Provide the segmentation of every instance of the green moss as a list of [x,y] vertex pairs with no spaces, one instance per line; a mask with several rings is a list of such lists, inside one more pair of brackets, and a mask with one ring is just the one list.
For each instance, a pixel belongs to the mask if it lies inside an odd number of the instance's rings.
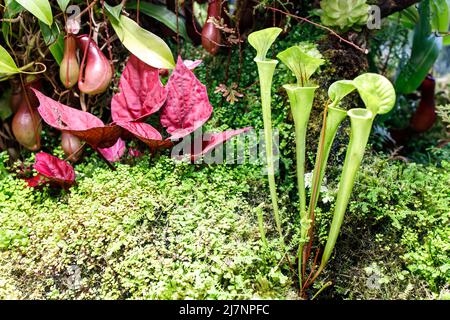
[[[23,182],[8,175],[1,180],[0,191],[0,298],[15,296],[22,298],[122,298],[170,299],[193,298],[228,298],[232,299],[260,297],[273,298],[285,298],[290,290],[290,279],[277,267],[280,257],[278,251],[261,248],[256,214],[253,208],[266,198],[258,191],[264,187],[259,180],[260,168],[248,166],[222,166],[198,168],[163,157],[157,160],[143,159],[134,166],[118,165],[116,172],[97,166],[94,159],[90,164],[77,166],[78,184],[67,193],[51,196],[46,189],[43,193],[25,187]],[[73,283],[70,273],[74,270],[80,271],[80,282]]]
[[[335,251],[335,259],[330,267],[328,276],[336,279],[337,292],[351,299],[406,299],[437,298],[450,281],[450,249],[448,236],[450,232],[449,221],[450,194],[448,188],[450,181],[450,164],[444,161],[441,168],[430,165],[406,164],[376,156],[368,156],[360,171],[346,216],[341,236]],[[328,224],[329,217],[326,213],[318,216],[322,229]],[[371,286],[370,281],[376,278],[377,283]],[[336,187],[331,184],[328,188],[333,191]],[[326,235],[322,230],[321,234]]]
[[[0,298],[64,298],[135,299],[227,298],[234,299],[260,297],[281,299],[295,297],[295,279],[282,259],[270,214],[266,182],[259,166],[201,166],[175,162],[165,156],[150,160],[146,156],[133,165],[119,164],[113,173],[94,157],[76,167],[78,184],[67,192],[41,191],[25,188],[24,182],[9,175],[2,176],[0,186]],[[437,298],[450,280],[448,257],[449,163],[443,162],[443,168],[390,161],[368,153],[358,178],[332,262],[316,286],[333,278],[334,287],[325,291],[321,297],[358,299],[362,298],[409,299]],[[323,242],[327,234],[338,180],[333,178],[341,170],[336,166],[329,169],[326,189],[322,191],[321,210],[317,211],[317,238]],[[297,223],[289,193],[280,192],[286,232],[293,236],[288,243],[293,253],[296,246]],[[267,211],[264,215],[269,245],[262,248],[255,209],[261,202]],[[290,190],[294,186],[284,183],[279,190]]]

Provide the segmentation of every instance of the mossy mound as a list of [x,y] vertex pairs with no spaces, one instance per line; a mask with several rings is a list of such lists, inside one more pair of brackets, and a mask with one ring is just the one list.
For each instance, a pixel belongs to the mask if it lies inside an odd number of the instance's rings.
[[0,298],[30,298],[151,299],[216,298],[233,299],[261,297],[270,298],[285,298],[291,290],[290,281],[277,266],[279,258],[277,251],[262,250],[254,209],[255,205],[266,200],[261,190],[264,186],[259,178],[261,169],[250,166],[233,167],[224,165],[199,170],[196,166],[175,162],[165,156],[157,160],[143,159],[134,166],[118,165],[115,172],[99,166],[94,159],[89,164],[76,166],[78,184],[68,192],[54,195],[47,188],[41,192],[25,187],[24,182],[9,175],[2,178],[0,190]]

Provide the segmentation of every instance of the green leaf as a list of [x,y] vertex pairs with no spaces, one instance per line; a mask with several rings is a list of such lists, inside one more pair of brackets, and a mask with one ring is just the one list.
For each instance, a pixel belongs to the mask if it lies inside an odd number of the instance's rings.
[[47,45],[54,43],[57,39],[60,33],[60,29],[58,25],[55,23],[50,26],[52,27],[50,27],[46,24],[39,21],[39,24],[40,28],[44,41]]
[[9,88],[8,90],[3,92],[3,94],[0,98],[0,118],[3,122],[5,120],[12,115],[12,111],[10,107],[10,102],[9,104],[11,93],[11,89]]
[[18,14],[24,10],[24,8],[15,0],[5,0],[5,5],[6,9],[5,14],[6,12],[8,13],[8,17],[14,17]]
[[332,101],[334,106],[337,106],[342,99],[356,89],[355,84],[354,86],[353,81],[349,80],[340,80],[335,82],[329,87],[328,91],[328,95]]
[[0,81],[4,80],[9,76],[13,74],[20,73],[34,65],[34,61],[26,65],[19,68],[18,68],[13,59],[6,49],[0,45]]
[[[3,12],[3,16],[6,20],[7,19],[15,18],[18,14],[24,10],[23,7],[14,0],[5,0],[5,11]],[[4,38],[7,43],[9,43],[9,39],[11,27],[11,22],[7,21],[3,21],[2,24],[2,33]]]
[[324,63],[323,59],[315,57],[306,53],[298,46],[293,46],[279,53],[277,57],[293,72],[297,79],[297,85],[303,86],[307,86],[308,81],[314,72]]
[[393,85],[388,79],[381,75],[373,73],[366,73],[357,77],[353,80],[353,84],[358,91],[367,109],[369,109],[374,115],[387,113],[394,107],[396,99],[396,94]]
[[448,31],[449,23],[449,7],[446,0],[431,0],[430,5],[431,11],[431,15],[432,19],[431,19],[433,30],[440,32],[446,32]]
[[396,13],[389,16],[388,19],[394,22],[398,22],[408,29],[414,29],[415,26],[419,20],[419,14],[416,6],[414,5],[413,5],[401,11]]
[[[10,38],[9,40],[10,34],[12,37],[11,28],[11,23],[6,21],[3,21],[2,24],[2,32],[3,38],[8,45],[10,42]],[[4,17],[8,19],[9,19],[9,16],[5,14]]]
[[[165,7],[165,6],[141,1],[139,8],[142,13],[157,20],[162,23],[173,31],[177,33],[177,17],[175,13]],[[178,16],[178,30],[180,35],[186,40],[190,41],[187,31],[184,18]],[[131,9],[137,9],[137,5],[136,1],[126,4],[126,8]]]
[[450,45],[450,35],[446,35],[448,36],[443,37],[443,43],[442,41],[443,46],[447,46]]
[[0,78],[6,75],[14,74],[20,72],[19,68],[18,68],[13,59],[7,51],[6,49],[1,46],[0,47]]
[[57,62],[59,66],[63,58],[64,50],[64,36],[61,32],[58,36],[58,37],[54,43],[50,45],[49,44],[49,49],[56,62]]
[[430,19],[430,9],[429,0],[423,0],[419,6],[420,19],[415,28],[411,55],[408,61],[399,74],[396,80],[396,88],[399,93],[407,94],[416,90],[429,72],[439,55],[442,45],[442,37],[437,37],[432,33]]
[[57,0],[57,2],[62,12],[65,12],[70,1],[71,0]]
[[117,35],[125,47],[134,55],[147,64],[156,68],[173,69],[175,65],[174,59],[169,47],[160,37],[142,28],[133,20],[121,14],[120,19],[121,20],[109,19]]
[[19,4],[23,6],[25,9],[31,13],[37,18],[49,26],[51,26],[53,22],[53,17],[50,4],[48,0],[16,0]]
[[255,59],[266,60],[266,56],[269,49],[278,36],[282,32],[282,28],[272,27],[253,32],[248,36],[248,41],[252,47],[256,49],[257,54]]
[[62,59],[64,47],[64,35],[60,32],[60,28],[56,23],[52,24],[51,28],[47,25],[39,21],[39,23],[42,35],[47,46],[48,46],[51,53],[59,65]]
[[115,23],[119,23],[120,21],[120,16],[122,11],[123,5],[121,4],[117,5],[113,7],[104,2],[105,9],[107,12],[110,19],[111,21],[111,17],[113,19]]

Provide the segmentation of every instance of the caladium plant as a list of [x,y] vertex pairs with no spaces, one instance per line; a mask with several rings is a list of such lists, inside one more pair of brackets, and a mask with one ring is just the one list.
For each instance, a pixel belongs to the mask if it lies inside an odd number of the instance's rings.
[[65,161],[44,152],[38,152],[35,157],[35,162],[33,168],[39,173],[33,177],[26,180],[30,187],[37,187],[43,184],[48,183],[54,186],[58,186],[67,189],[75,183],[75,173],[73,168],[70,164]]
[[[210,117],[213,110],[208,98],[206,87],[197,78],[191,70],[201,62],[196,60],[192,64],[188,64],[179,57],[176,67],[164,87],[159,78],[160,71],[144,63],[135,56],[131,56],[127,63],[120,79],[119,86],[120,92],[113,96],[111,104],[111,114],[113,122],[105,125],[102,120],[91,114],[62,104],[48,97],[36,90],[34,91],[40,103],[38,111],[45,122],[56,129],[69,133],[84,141],[100,154],[105,159],[110,162],[118,161],[125,151],[126,147],[123,139],[135,137],[143,142],[153,150],[171,147],[180,142],[179,140],[189,135],[201,127]],[[237,130],[233,130],[217,133],[206,133],[207,139],[201,143],[201,148],[199,152],[190,152],[190,158],[194,161],[232,137],[249,130],[249,127]],[[147,117],[159,111],[161,124],[166,130],[169,136],[166,140],[157,129],[144,121]]]
[[163,140],[161,135],[155,128],[148,124],[143,122],[123,122],[119,124],[121,126],[134,136],[143,142],[148,146],[153,149],[162,148],[166,148],[171,146],[174,144],[168,140]]

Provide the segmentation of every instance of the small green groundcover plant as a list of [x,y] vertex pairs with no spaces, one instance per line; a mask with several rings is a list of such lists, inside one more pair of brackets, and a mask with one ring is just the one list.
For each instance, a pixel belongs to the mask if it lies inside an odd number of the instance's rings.
[[[265,194],[257,191],[264,187],[264,180],[260,180],[260,166],[247,164],[239,166],[219,165],[199,169],[187,163],[163,156],[150,160],[144,156],[132,164],[117,164],[117,171],[111,171],[99,158],[91,157],[91,161],[76,166],[78,183],[68,191],[45,188],[40,193],[25,187],[26,183],[10,174],[0,177],[0,298],[37,299],[245,299],[296,297],[291,280],[279,266],[280,252],[262,247],[255,214],[254,201],[264,202]],[[277,238],[268,241],[268,248],[278,248]],[[0,153],[2,166],[6,153]],[[271,233],[275,231],[266,226]]]
[[[424,165],[391,160],[384,157],[370,155],[364,159],[353,191],[354,196],[348,208],[350,214],[345,227],[348,237],[339,245],[341,254],[333,261],[333,266],[339,266],[339,270],[332,271],[339,279],[339,274],[351,275],[349,279],[343,277],[336,282],[336,289],[352,299],[443,299],[448,298],[450,278],[450,269],[448,237],[450,229],[448,209],[450,204],[448,185],[450,181],[450,163],[444,160],[440,167],[430,164]],[[354,247],[354,240],[358,240],[358,248]],[[349,259],[354,261],[351,266],[347,266]]]
[[[338,81],[331,85],[328,92],[331,103],[329,107],[331,111],[327,116],[328,106],[325,106],[324,121],[318,148],[315,169],[313,175],[312,194],[308,210],[306,204],[305,177],[305,152],[306,130],[314,97],[314,93],[317,88],[309,79],[324,61],[317,49],[299,46],[294,46],[278,54],[278,58],[290,69],[297,79],[296,84],[287,84],[283,86],[288,94],[295,127],[298,190],[299,196],[300,230],[300,238],[298,250],[298,276],[301,295],[323,270],[327,264],[334,249],[344,216],[351,194],[357,172],[362,160],[369,137],[375,115],[389,112],[395,104],[395,91],[391,83],[381,75],[369,73],[363,74],[352,80],[344,80]],[[339,125],[346,116],[350,117],[351,127],[350,139],[339,185],[334,214],[321,262],[316,271],[316,264],[312,266],[310,275],[305,279],[306,266],[312,245],[315,207],[317,203],[318,192],[323,178],[329,151]],[[268,175],[276,224],[282,244],[284,236],[281,229],[273,168],[272,129],[270,109],[271,95],[271,84],[277,61],[265,59],[268,50],[282,30],[278,28],[268,28],[249,34],[249,43],[256,49],[257,54],[254,60],[257,64],[260,79],[264,124],[264,129],[267,148],[267,157]],[[351,92],[357,90],[366,107],[353,109],[346,111],[339,108],[340,101]]]
[[[218,165],[197,170],[193,166],[163,157],[150,161],[144,156],[133,165],[118,164],[117,171],[111,171],[98,159],[92,157],[90,162],[77,166],[78,184],[57,197],[50,188],[37,193],[9,174],[0,175],[0,298],[84,298],[88,299],[187,298],[213,298],[235,299],[268,298],[284,299],[296,297],[295,284],[281,260],[276,230],[270,221],[261,221],[267,233],[266,244],[262,243],[255,215],[255,202],[266,202],[259,166],[234,166]],[[333,278],[335,290],[324,291],[323,296],[352,299],[406,299],[445,298],[447,284],[450,280],[447,237],[449,233],[448,198],[449,163],[444,161],[441,168],[389,160],[369,153],[363,160],[343,228],[346,236],[336,244],[340,252],[325,271],[327,276]],[[317,237],[326,242],[329,212],[317,210]],[[337,182],[330,181],[326,185],[334,197]],[[314,284],[314,288],[321,288],[321,279]],[[6,159],[2,152],[0,168]]]

